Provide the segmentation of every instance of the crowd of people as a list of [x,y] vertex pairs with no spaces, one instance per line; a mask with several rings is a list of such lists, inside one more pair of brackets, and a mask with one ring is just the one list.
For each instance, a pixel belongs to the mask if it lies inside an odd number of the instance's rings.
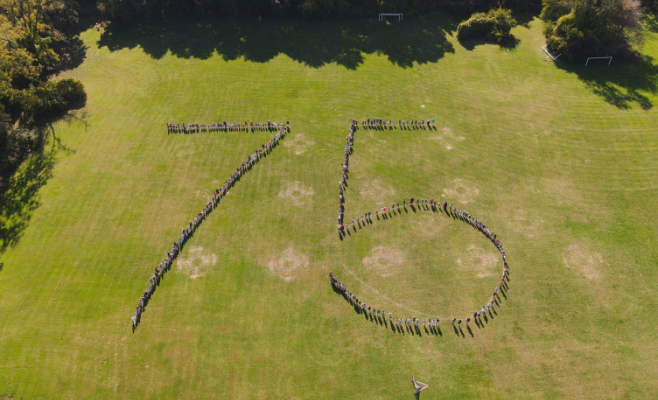
[[[453,326],[461,328],[462,322],[468,330],[470,322],[474,320],[478,325],[482,324],[481,318],[486,316],[487,312],[492,318],[491,311],[495,312],[494,305],[499,306],[500,297],[499,293],[508,288],[506,281],[509,281],[508,268],[505,252],[496,233],[492,232],[487,226],[467,211],[458,209],[447,202],[436,201],[432,198],[426,199],[410,198],[409,207],[425,208],[437,212],[443,212],[452,217],[462,220],[485,235],[496,247],[501,255],[503,266],[501,279],[493,290],[492,295],[482,308],[463,318],[450,318]],[[342,178],[340,184],[338,226],[339,235],[343,235],[345,231],[367,223],[373,223],[371,211],[358,215],[349,222],[345,222],[345,201],[344,192],[347,187],[349,157],[353,153],[354,133],[358,128],[358,122],[353,120],[349,130],[344,151],[345,159],[341,167],[342,171]],[[358,311],[372,317],[386,321],[386,313],[361,301],[339,281],[330,273],[331,285],[346,298]],[[378,221],[380,215],[385,219],[391,215],[407,209],[407,202],[404,198],[402,202],[395,202],[388,206],[375,209],[375,216]],[[411,327],[417,330],[421,321],[414,316],[405,318],[395,318],[395,326],[402,326]],[[368,119],[362,121],[362,125],[367,127],[378,126],[391,126],[391,123],[396,124],[394,120]],[[439,330],[439,317],[422,320],[423,326],[431,330]],[[434,120],[425,120],[411,121],[411,127],[417,124],[421,126],[434,126]],[[410,122],[405,120],[398,120],[401,127]],[[389,312],[388,317],[390,323],[393,324],[393,315]]]
[[241,131],[239,132],[270,131],[284,129],[289,130],[289,120],[284,123],[277,123],[273,121],[268,121],[265,123],[256,123],[252,121],[246,121],[243,123],[227,123],[227,122],[212,124],[199,124],[195,123],[189,124],[175,124],[167,123],[167,129],[168,133],[184,133],[186,134],[204,132],[226,132]]
[[[478,310],[467,316],[460,318],[447,318],[455,329],[461,328],[463,322],[467,330],[472,320],[483,326],[481,318],[486,317],[487,313],[493,318],[491,313],[495,311],[494,306],[500,306],[500,293],[508,289],[507,281],[509,281],[508,266],[505,252],[498,236],[483,223],[466,211],[458,209],[446,203],[436,202],[432,199],[412,199],[408,202],[410,206],[416,205],[417,207],[428,206],[435,211],[442,210],[448,215],[466,222],[486,236],[496,247],[500,253],[503,264],[503,269],[501,279],[495,287],[489,300]],[[331,285],[346,298],[351,305],[368,316],[386,319],[386,312],[363,302],[330,272]],[[393,319],[393,315],[389,311],[388,318],[390,323],[418,330],[421,320],[415,316]],[[422,326],[430,330],[439,330],[440,318],[422,319]],[[387,213],[395,210],[396,204],[392,204],[391,208],[383,207],[375,212]],[[370,219],[370,213],[365,213],[363,218]],[[402,200],[402,207],[406,208],[406,200]],[[400,208],[400,202],[396,207]]]
[[[423,128],[435,127],[435,119],[408,120],[397,119],[397,123],[395,119],[390,120],[377,118],[372,119],[362,119],[362,126],[365,128],[387,128],[391,129],[396,127],[401,128]],[[357,123],[357,121],[353,121],[353,123]]]
[[191,237],[209,213],[217,207],[220,201],[239,180],[245,172],[249,171],[262,157],[266,157],[286,134],[290,131],[288,123],[285,127],[280,129],[272,139],[248,156],[247,160],[241,163],[220,188],[215,190],[210,197],[208,202],[204,205],[202,209],[182,230],[179,239],[173,243],[171,250],[166,255],[161,263],[156,267],[154,272],[150,278],[147,286],[140,298],[134,314],[131,318],[133,330],[139,325],[144,310],[165,272],[169,270],[173,262],[183,248],[185,244]]

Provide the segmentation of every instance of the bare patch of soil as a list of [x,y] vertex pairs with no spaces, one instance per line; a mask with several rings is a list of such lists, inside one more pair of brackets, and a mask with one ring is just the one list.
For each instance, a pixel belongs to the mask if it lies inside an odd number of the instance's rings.
[[309,261],[307,256],[297,251],[293,247],[289,247],[281,253],[280,258],[271,259],[267,264],[268,269],[275,274],[279,276],[285,281],[289,281],[296,278],[298,269],[308,267]]
[[379,180],[373,180],[364,185],[364,187],[360,191],[361,196],[367,196],[372,197],[378,199],[383,199],[387,198],[395,193],[394,189],[391,187],[386,187],[380,184]]
[[291,182],[287,184],[286,188],[281,190],[278,196],[283,199],[289,200],[293,205],[298,206],[303,205],[306,199],[314,194],[314,191],[312,187],[305,187],[302,183],[295,181],[297,182]]
[[499,213],[509,222],[509,226],[513,232],[517,232],[528,238],[534,238],[541,230],[545,222],[545,221],[538,217],[531,215],[525,210],[519,207],[515,207],[511,212],[506,208]]
[[482,248],[472,244],[467,247],[468,252],[464,259],[463,263],[460,257],[456,260],[458,265],[474,270],[479,279],[493,275],[497,263],[499,259],[495,255],[490,252],[488,252]]
[[462,204],[467,204],[474,201],[475,196],[479,195],[479,190],[476,188],[469,185],[460,179],[455,179],[451,188],[444,188],[444,194],[450,198],[454,199],[458,202]]
[[199,246],[190,248],[185,258],[179,258],[176,263],[177,269],[182,272],[188,274],[191,279],[195,279],[204,276],[207,268],[216,264],[217,260],[217,256],[212,253],[204,251],[203,247]]
[[466,139],[464,136],[455,135],[452,129],[445,126],[439,133],[430,138],[440,142],[447,150],[451,150],[454,146],[456,142],[460,142]]
[[568,268],[578,271],[590,280],[601,278],[601,265],[603,264],[603,260],[601,254],[588,251],[584,245],[575,243],[568,247],[563,257],[563,261]]
[[286,140],[283,144],[287,147],[293,147],[297,156],[303,153],[311,146],[315,144],[315,142],[309,139],[307,139],[304,133],[297,133],[294,137]]
[[402,264],[404,259],[403,253],[399,250],[386,247],[386,246],[381,245],[372,249],[370,256],[363,258],[363,264],[369,269],[375,270],[380,276],[385,277],[394,275]]

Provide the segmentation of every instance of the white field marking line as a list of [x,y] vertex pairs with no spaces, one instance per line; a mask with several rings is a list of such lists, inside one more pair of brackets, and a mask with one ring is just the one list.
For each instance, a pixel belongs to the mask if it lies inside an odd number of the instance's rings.
[[[383,295],[378,291],[367,284],[356,275],[344,264],[343,265],[344,269],[346,270],[356,279],[363,285],[367,287],[374,292],[379,296],[403,309],[407,310],[420,315],[424,315],[435,318],[440,319],[438,320],[444,319],[448,319],[450,320],[455,319],[459,320],[460,319],[465,320],[465,318],[459,317],[459,318],[451,316],[447,317],[436,317],[431,314],[409,308],[402,305],[388,298]],[[467,318],[472,316],[469,315]]]

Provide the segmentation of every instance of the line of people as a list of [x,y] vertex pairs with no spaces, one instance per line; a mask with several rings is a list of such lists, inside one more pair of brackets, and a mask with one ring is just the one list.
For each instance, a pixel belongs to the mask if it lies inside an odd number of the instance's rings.
[[[414,316],[410,318],[396,318],[393,320],[394,315],[390,311],[387,316],[385,309],[380,310],[363,302],[353,293],[348,290],[346,286],[334,277],[332,271],[329,274],[334,290],[342,294],[350,304],[354,307],[356,311],[362,314],[368,319],[387,326],[390,325],[392,329],[402,332],[405,328],[407,332],[412,333],[421,334],[420,327],[420,320]],[[424,319],[422,325],[427,332],[441,335],[439,319]],[[388,317],[388,325],[386,322]]]
[[227,123],[227,122],[212,124],[196,124],[198,123],[186,124],[183,123],[179,124],[166,123],[168,133],[183,133],[187,134],[205,132],[246,132],[250,130],[253,132],[256,131],[270,131],[282,129],[290,130],[289,121],[282,123],[277,123],[273,121],[268,121],[265,123],[259,123],[251,121],[242,123]]
[[185,244],[192,236],[196,230],[207,216],[213,210],[218,206],[220,201],[239,180],[245,172],[249,171],[260,159],[267,156],[285,135],[289,132],[289,128],[281,128],[272,139],[248,156],[247,160],[241,163],[221,187],[213,192],[207,204],[204,205],[200,213],[195,216],[186,227],[182,229],[181,235],[177,241],[173,243],[172,249],[168,252],[164,259],[155,269],[144,292],[140,298],[134,314],[131,318],[133,331],[139,324],[141,319],[141,315],[160,282],[165,272],[170,269],[174,261],[183,248]]
[[352,124],[351,125],[346,139],[346,143],[344,151],[344,155],[345,159],[343,164],[341,166],[342,174],[342,178],[339,182],[339,214],[338,218],[339,230],[340,232],[343,221],[344,213],[344,204],[345,200],[344,196],[344,192],[347,188],[347,183],[349,168],[349,158],[353,151],[354,137],[354,132],[356,131],[358,123],[356,120],[352,120]]
[[[435,127],[435,119],[434,118],[430,119],[412,120],[407,120],[397,119],[397,128],[404,128],[409,127],[414,128],[418,128]],[[396,127],[396,120],[394,119],[391,120],[376,118],[372,119],[362,119],[362,126],[365,128],[392,128]]]

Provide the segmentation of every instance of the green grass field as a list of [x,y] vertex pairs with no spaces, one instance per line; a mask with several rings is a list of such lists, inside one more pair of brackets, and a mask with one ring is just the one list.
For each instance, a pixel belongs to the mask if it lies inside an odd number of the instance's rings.
[[[529,17],[512,31],[517,41],[505,47],[475,42],[459,43],[451,36],[459,20],[433,15],[396,24],[361,20],[327,22],[271,21],[157,23],[81,34],[88,48],[85,62],[62,76],[81,78],[88,91],[87,105],[56,122],[47,147],[26,162],[2,197],[0,263],[0,399],[69,398],[139,398],[412,399],[411,375],[430,385],[420,398],[488,399],[507,398],[658,398],[656,301],[658,156],[658,32],[648,29],[638,62],[566,67],[544,61],[537,48],[543,45],[543,22]],[[486,326],[462,337],[444,325],[441,336],[397,334],[360,316],[329,286],[329,270],[365,301],[401,317],[413,316],[392,302],[442,317],[475,311],[488,299],[502,269],[495,248],[473,229],[442,214],[413,212],[371,225],[340,240],[336,231],[340,166],[350,119],[375,118],[436,119],[436,130],[357,131],[351,164],[346,218],[411,197],[442,199],[475,215],[501,236],[512,274],[506,299]],[[240,162],[271,136],[267,133],[210,133],[167,136],[165,122],[245,121],[290,120],[292,129],[281,145],[244,177],[202,225],[156,291],[134,335],[129,319],[152,272],[183,228]]]

